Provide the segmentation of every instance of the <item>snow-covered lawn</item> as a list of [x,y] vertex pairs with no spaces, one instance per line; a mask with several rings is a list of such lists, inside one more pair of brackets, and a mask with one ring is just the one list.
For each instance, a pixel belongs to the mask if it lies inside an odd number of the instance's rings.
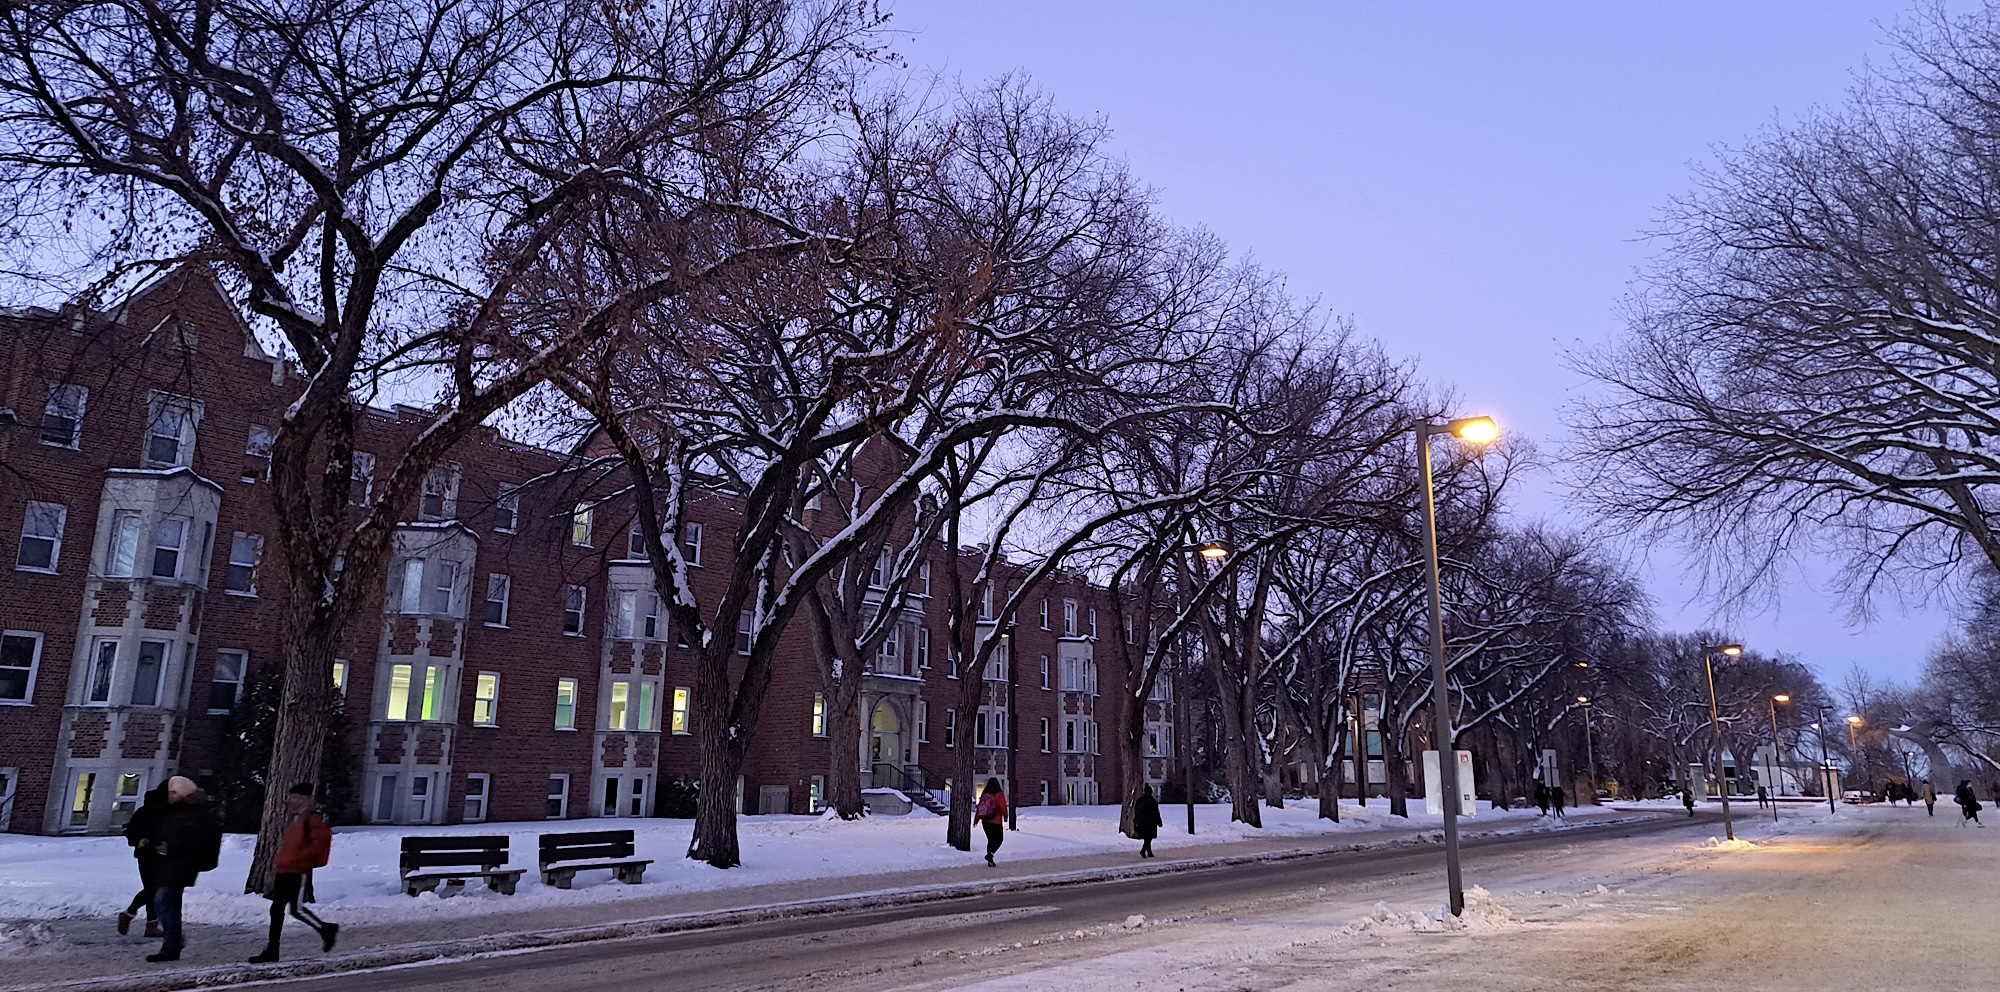
[[[875,817],[853,822],[802,816],[750,816],[738,821],[744,866],[723,872],[685,858],[693,821],[661,819],[470,824],[440,827],[354,827],[337,829],[330,866],[314,874],[320,911],[332,919],[423,920],[768,884],[971,865],[980,858],[944,844],[944,819],[921,811],[905,816]],[[119,837],[47,837],[0,834],[0,920],[107,917],[125,904],[138,886],[129,849]],[[1441,818],[1423,815],[1420,800],[1408,820],[1389,815],[1385,801],[1362,808],[1344,804],[1340,825],[1316,818],[1311,802],[1265,812],[1261,831],[1228,821],[1227,805],[1197,806],[1198,833],[1191,839],[1184,832],[1184,806],[1163,807],[1166,828],[1155,847],[1165,859],[1187,845],[1270,839],[1379,841],[1437,831]],[[514,867],[527,868],[514,897],[488,892],[476,881],[455,897],[401,895],[397,870],[402,836],[472,834],[507,834]],[[998,856],[1005,862],[1133,852],[1137,843],[1118,834],[1115,805],[1026,808]],[[533,863],[539,832],[634,828],[639,856],[655,859],[640,886],[618,885],[607,872],[584,873],[569,891],[541,885]],[[237,891],[247,870],[253,839],[246,834],[226,837],[220,866],[187,894],[185,912],[190,923],[259,924],[266,918],[268,903]],[[1464,829],[1485,833],[1555,828],[1559,825],[1529,809],[1495,812],[1484,805]],[[1571,809],[1579,821],[1618,814],[1608,807]]]

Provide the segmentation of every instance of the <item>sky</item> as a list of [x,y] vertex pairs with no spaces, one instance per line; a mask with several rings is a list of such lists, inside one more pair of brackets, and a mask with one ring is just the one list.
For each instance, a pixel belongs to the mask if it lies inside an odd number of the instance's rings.
[[[1887,57],[1885,30],[1909,9],[1891,2],[1472,3],[1250,2],[893,0],[894,47],[915,74],[937,72],[975,82],[1008,71],[1026,74],[1070,113],[1102,116],[1114,130],[1114,150],[1156,191],[1161,211],[1179,224],[1204,226],[1288,278],[1293,294],[1317,301],[1460,397],[1459,413],[1488,413],[1553,457],[1565,448],[1561,408],[1590,391],[1563,356],[1609,343],[1620,330],[1619,302],[1659,245],[1646,238],[1670,197],[1690,190],[1695,166],[1773,124],[1841,103],[1859,68]],[[1879,677],[1910,680],[1953,618],[1940,604],[1883,602],[1866,625],[1851,623],[1816,556],[1806,555],[1772,607],[1738,617],[1717,612],[1671,547],[1631,552],[1666,629],[1718,628],[1762,652],[1793,654],[1834,686],[1856,665]],[[1576,523],[1552,471],[1524,480],[1519,513],[1560,523]]]

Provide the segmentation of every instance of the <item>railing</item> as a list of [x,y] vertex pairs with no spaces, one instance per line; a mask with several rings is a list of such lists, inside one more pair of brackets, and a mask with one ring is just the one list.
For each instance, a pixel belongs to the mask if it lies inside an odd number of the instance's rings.
[[881,788],[892,788],[909,795],[928,792],[924,785],[921,767],[903,767],[886,763],[879,763],[872,766],[871,773],[871,786]]

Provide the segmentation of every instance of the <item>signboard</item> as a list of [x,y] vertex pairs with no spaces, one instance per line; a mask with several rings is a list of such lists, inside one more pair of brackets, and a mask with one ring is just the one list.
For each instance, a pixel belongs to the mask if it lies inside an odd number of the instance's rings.
[[[1434,750],[1425,750],[1423,754],[1423,775],[1425,787],[1425,807],[1428,814],[1441,816],[1444,810],[1441,787],[1441,775],[1438,752]],[[1470,818],[1476,813],[1475,786],[1471,751],[1460,750],[1455,752],[1458,768],[1459,816]]]

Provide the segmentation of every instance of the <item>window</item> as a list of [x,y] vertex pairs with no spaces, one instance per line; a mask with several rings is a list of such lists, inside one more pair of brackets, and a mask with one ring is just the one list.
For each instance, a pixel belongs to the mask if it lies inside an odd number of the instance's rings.
[[497,701],[499,674],[492,672],[481,672],[476,676],[473,715],[473,725],[478,726],[497,726]]
[[567,817],[569,785],[569,774],[551,774],[548,780],[546,812],[546,819],[563,819]]
[[900,627],[891,627],[887,633],[878,650],[878,669],[887,672],[900,672]]
[[1045,717],[1040,719],[1040,750],[1044,753],[1049,753],[1051,748],[1051,722],[1049,718]]
[[648,732],[656,730],[655,703],[655,685],[649,682],[639,683],[638,705],[638,730]]
[[185,466],[191,463],[200,406],[196,401],[187,398],[156,393],[152,396],[150,421],[144,460],[147,468],[167,468]]
[[637,606],[638,592],[631,590],[620,590],[615,593],[614,637],[628,639],[633,637],[637,628]]
[[397,796],[397,775],[387,774],[380,777],[378,781],[378,791],[374,818],[376,822],[388,822],[393,820]]
[[352,455],[350,475],[349,500],[353,505],[366,506],[372,502],[372,477],[375,465],[375,457],[370,453],[356,450]]
[[1050,658],[1045,654],[1040,656],[1040,687],[1043,691],[1051,689],[1050,674]]
[[1050,625],[1051,615],[1049,602],[1047,598],[1040,599],[1039,610],[1039,626],[1041,630],[1046,630],[1050,629]]
[[1098,749],[1098,725],[1094,719],[1085,719],[1084,726],[1086,741],[1086,752],[1094,755],[1100,753]]
[[993,588],[989,585],[982,592],[979,604],[978,615],[979,620],[990,620],[994,618]]
[[1078,621],[1079,617],[1077,601],[1065,599],[1063,603],[1063,632],[1065,636],[1073,637],[1078,635],[1079,631]]
[[891,570],[891,553],[885,549],[878,552],[871,570],[869,582],[870,587],[876,589],[886,589],[888,580]]
[[585,589],[580,586],[571,585],[566,587],[563,626],[563,632],[567,635],[581,636],[584,628],[584,615],[586,598]]
[[411,782],[410,806],[408,816],[409,822],[420,823],[429,822],[431,775],[414,775]]
[[579,504],[573,509],[570,519],[570,544],[577,546],[591,547],[594,509],[586,504]]
[[1098,636],[1097,619],[1097,614],[1094,607],[1087,610],[1088,634],[1090,638],[1094,639]]
[[77,775],[71,806],[69,826],[75,828],[87,827],[89,823],[92,797],[95,787],[96,773],[82,772]]
[[659,637],[659,621],[661,609],[661,598],[656,594],[649,594],[647,598],[648,610],[643,618],[642,629],[642,637],[649,639],[655,639]]
[[610,685],[610,703],[607,713],[607,730],[622,731],[628,729],[631,694],[631,683],[617,680]]
[[752,628],[752,616],[751,611],[745,610],[740,612],[736,636],[737,646],[737,654],[745,656],[750,655],[753,647]]
[[955,747],[957,723],[955,709],[947,709],[946,714],[947,718],[945,728],[944,746],[948,748]]
[[928,701],[919,700],[917,704],[916,720],[917,724],[917,739],[919,743],[929,743],[928,730]]
[[17,556],[17,569],[52,573],[56,571],[66,519],[66,507],[61,504],[31,501],[27,503]]
[[441,691],[442,669],[438,666],[432,665],[425,668],[424,690],[421,702],[421,719],[425,721],[436,721],[442,718],[442,695]]
[[1063,691],[1074,692],[1082,690],[1082,681],[1079,661],[1074,658],[1064,658],[1062,662],[1062,676],[1061,687]]
[[1063,750],[1067,753],[1077,753],[1079,744],[1078,721],[1073,718],[1066,718],[1064,722],[1064,741]]
[[490,775],[483,773],[476,773],[467,775],[462,820],[466,822],[482,822],[486,819],[490,794]]
[[41,634],[8,630],[0,638],[0,703],[31,703],[42,642]]
[[166,642],[147,640],[140,642],[135,664],[133,684],[130,701],[135,706],[158,706],[160,689],[169,647]]
[[1046,780],[1040,780],[1040,804],[1045,806],[1050,805],[1050,783]]
[[39,438],[43,444],[71,448],[79,447],[82,420],[87,402],[88,391],[84,386],[69,384],[58,384],[49,387]]
[[333,663],[331,676],[335,691],[344,697],[347,686],[347,677],[348,667],[347,662],[338,660]]
[[398,612],[406,614],[421,613],[424,575],[424,563],[422,559],[413,558],[404,560],[401,570],[401,579]]
[[189,521],[181,518],[165,517],[155,526],[155,548],[151,573],[155,578],[178,579],[181,575],[181,567],[188,535]]
[[918,564],[916,587],[916,596],[928,598],[931,594],[931,564],[927,561],[923,561]]
[[647,542],[643,533],[642,522],[635,516],[631,521],[628,533],[628,539],[627,558],[647,561],[650,557]]
[[251,425],[248,430],[241,480],[246,483],[254,483],[268,477],[271,455],[275,442],[275,437],[270,430],[260,425]]
[[684,687],[678,687],[673,691],[670,730],[676,734],[685,734],[690,732],[689,712],[690,690]]
[[217,652],[207,705],[208,711],[212,713],[229,711],[234,707],[240,697],[247,666],[247,656],[243,651],[226,650]]
[[248,596],[256,596],[255,580],[264,542],[261,536],[238,532],[233,534],[226,585],[226,593]]
[[815,775],[810,778],[808,798],[808,814],[815,815],[819,814],[824,808],[825,786],[825,777],[821,775]]
[[1136,643],[1134,635],[1134,623],[1132,617],[1128,616],[1123,619],[1124,642],[1128,644]]
[[109,703],[112,683],[116,668],[118,643],[115,639],[103,639],[98,642],[95,649],[85,700],[91,703]]
[[975,713],[975,724],[974,745],[980,747],[988,746],[988,712],[982,709]]
[[507,625],[511,580],[506,574],[490,573],[486,598],[484,621],[489,626],[503,627]]
[[644,815],[645,804],[646,782],[643,777],[635,777],[630,780],[630,790],[628,794],[628,816],[639,817]]
[[419,503],[419,521],[440,521],[454,519],[456,515],[456,499],[461,470],[457,463],[447,463],[434,467],[423,479]]
[[385,719],[393,721],[403,721],[409,719],[408,713],[414,667],[408,664],[397,664],[391,666],[389,689]]
[[813,698],[811,718],[811,732],[814,737],[825,737],[827,733],[827,724],[826,701],[824,694],[816,693]]
[[519,506],[519,491],[512,489],[502,490],[495,503],[496,524],[494,528],[496,532],[514,534],[518,528]]
[[142,776],[136,773],[123,773],[118,776],[112,810],[112,825],[124,825],[138,808],[142,799]]
[[573,679],[559,679],[557,687],[554,727],[560,730],[573,730],[575,726],[577,687],[577,682]]
[[136,575],[137,560],[142,522],[137,510],[115,510],[105,557],[105,574],[109,577],[131,578]]
[[437,562],[432,570],[433,574],[433,581],[430,587],[427,608],[431,614],[445,615],[453,613],[453,603],[459,565],[455,562]]
[[683,527],[683,546],[686,565],[698,567],[702,564],[703,526],[700,522],[686,522]]
[[930,630],[926,627],[918,627],[916,631],[916,649],[918,666],[919,670],[926,670],[930,668]]

